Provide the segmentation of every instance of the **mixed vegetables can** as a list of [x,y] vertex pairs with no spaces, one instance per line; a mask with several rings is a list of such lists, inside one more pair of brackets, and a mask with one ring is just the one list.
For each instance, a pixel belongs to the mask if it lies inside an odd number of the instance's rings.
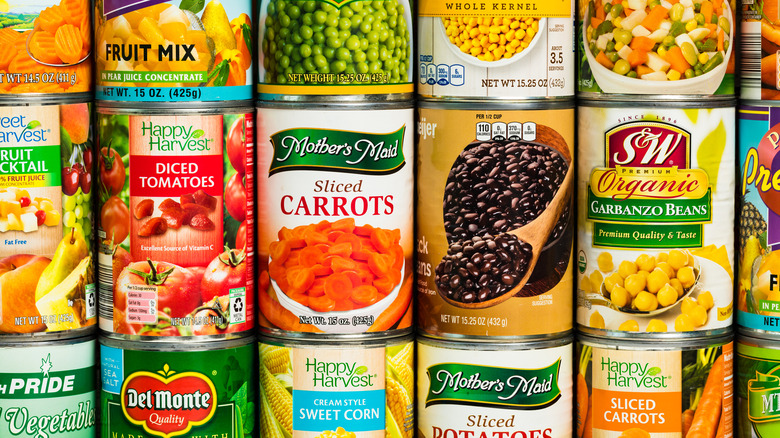
[[411,103],[311,105],[304,108],[294,103],[263,103],[258,109],[258,210],[265,213],[258,225],[259,303],[261,329],[269,333],[291,335],[305,333],[364,337],[368,333],[378,336],[389,332],[400,333],[410,330],[412,320],[413,182],[414,165],[413,114]]
[[777,404],[777,395],[780,391],[780,352],[775,341],[740,334],[737,338],[736,349],[736,367],[735,376],[737,384],[736,391],[736,416],[737,420],[735,426],[736,435],[744,438],[776,436],[780,426],[778,412],[780,408]]
[[657,0],[628,0],[620,2],[601,0],[579,0],[579,27],[577,31],[580,52],[578,90],[584,96],[593,97],[626,94],[667,95],[666,99],[689,99],[693,96],[733,96],[735,92],[735,40],[736,0],[683,0],[672,2]]
[[98,223],[99,316],[101,330],[130,340],[140,336],[239,336],[254,329],[254,142],[254,115],[251,108],[199,109],[122,109],[98,106],[98,176],[100,217]]
[[414,5],[411,0],[359,0],[348,2],[325,0],[260,0],[258,24],[258,92],[262,99],[284,101],[327,101],[342,102],[346,100],[368,101],[408,100],[414,91],[412,62],[413,48],[413,19]]
[[0,337],[70,337],[92,331],[97,323],[95,260],[93,244],[93,202],[97,187],[93,183],[94,155],[91,102],[80,99],[37,100],[0,105]]
[[418,421],[417,437],[422,438],[468,437],[560,438],[573,436],[572,411],[574,396],[573,371],[573,337],[569,335],[554,340],[518,343],[470,343],[434,340],[424,337],[417,338],[417,413]]
[[0,435],[24,438],[43,438],[52,436],[74,438],[94,438],[98,427],[97,404],[97,344],[93,337],[82,337],[68,340],[25,342],[3,342],[0,346],[0,357],[5,358],[0,363],[0,411],[4,414],[0,418]]
[[101,420],[99,437],[181,436],[239,438],[256,436],[257,358],[256,337],[251,336],[232,340],[153,343],[117,340],[100,337],[100,404]]
[[674,336],[730,331],[733,309],[733,248],[735,137],[734,106],[704,106],[698,103],[674,104],[670,103],[640,104],[626,101],[596,104],[585,102],[579,109],[578,243],[577,266],[577,321],[580,329],[592,333],[657,339],[662,332]]
[[506,99],[572,97],[575,89],[575,66],[573,14],[576,0],[554,2],[538,0],[516,4],[510,1],[490,2],[442,2],[431,0],[420,1],[417,68],[418,72],[418,95],[430,98],[479,98]]
[[778,44],[780,44],[780,11],[777,0],[754,0],[750,1],[742,0],[742,18],[740,38],[740,91],[742,99],[757,100],[780,100],[780,71],[778,67]]
[[732,437],[734,426],[734,353],[731,335],[650,342],[643,340],[623,340],[599,338],[582,335],[577,340],[577,350],[575,419],[577,436],[633,438],[657,438],[669,436],[683,436]]
[[259,432],[262,437],[290,436],[308,438],[412,438],[414,434],[414,343],[411,336],[369,340],[329,342],[266,337],[260,337],[260,403]]
[[119,0],[95,0],[95,31],[97,99],[118,102],[153,102],[158,104],[184,102],[190,105],[207,102],[213,106],[224,102],[253,99],[252,1],[248,0],[233,0],[221,2],[217,0],[176,2],[172,0],[153,0],[130,2]]
[[48,95],[83,95],[86,99],[93,88],[92,78],[93,62],[90,0],[44,0],[33,2],[6,2],[0,13],[0,93],[4,100],[12,97],[28,97]]
[[[419,101],[417,129],[418,138],[417,175],[416,297],[418,305],[418,328],[433,337],[543,338],[571,331],[574,223],[573,200],[574,102],[494,104],[445,104]],[[522,235],[523,227],[537,227],[534,245],[540,246],[538,258],[533,266],[532,245]],[[548,208],[553,201],[558,202],[558,209]]]

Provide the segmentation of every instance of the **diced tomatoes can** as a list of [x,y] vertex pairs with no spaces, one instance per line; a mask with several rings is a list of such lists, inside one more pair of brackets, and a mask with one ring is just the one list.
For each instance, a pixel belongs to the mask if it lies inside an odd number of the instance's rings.
[[574,396],[573,375],[573,336],[569,334],[555,339],[526,342],[468,342],[436,340],[422,336],[417,338],[417,411],[418,423],[417,436],[421,438],[450,438],[470,436],[529,438],[556,438],[571,437],[573,432],[572,411]]
[[259,374],[260,390],[259,403],[259,434],[264,437],[287,436],[306,438],[339,438],[343,437],[364,438],[411,438],[415,436],[414,397],[415,378],[414,371],[414,342],[412,336],[401,336],[332,342],[321,338],[278,338],[261,336],[259,346],[260,353]]
[[94,438],[99,427],[97,391],[97,343],[93,336],[62,340],[37,340],[33,343],[4,340],[0,346],[0,355],[4,360],[0,361],[0,406],[3,415],[0,419],[0,435],[9,437],[32,438],[55,436],[78,438]]
[[221,1],[217,0],[177,2],[172,0],[144,0],[129,2],[122,0],[95,0],[95,25],[96,99],[127,104],[151,103],[177,108],[183,103],[202,107],[231,106],[238,101],[252,101],[254,70],[252,40],[253,35],[252,4],[250,0]]
[[[572,329],[573,246],[575,223],[573,204],[574,182],[574,105],[572,101],[507,103],[447,103],[420,101],[418,112],[417,197],[416,270],[417,327],[427,335],[435,337],[489,340],[529,340],[560,336]],[[531,266],[533,245],[540,247],[535,264]]]
[[54,339],[64,337],[82,336],[95,330],[97,323],[94,234],[93,230],[94,214],[92,205],[97,188],[94,182],[95,153],[92,128],[92,102],[79,98],[47,98],[0,104],[0,240],[0,339],[7,341],[16,338]]
[[417,59],[418,96],[447,100],[470,99],[502,100],[573,98],[575,89],[574,11],[576,0],[555,1],[537,0],[519,3],[509,1],[443,2],[432,0],[421,0],[418,21]]
[[254,329],[254,114],[251,107],[204,109],[129,109],[98,105],[98,175],[96,179],[100,195],[98,229],[99,317],[101,330],[128,340],[151,336],[175,337],[212,336],[223,338],[243,336]]
[[309,333],[345,338],[402,334],[411,330],[412,319],[414,154],[412,102],[380,104],[320,104],[303,107],[295,103],[260,103],[257,115],[258,211],[265,213],[258,225],[258,299],[261,330],[269,334],[291,336]]
[[669,436],[696,436],[700,434],[715,436],[734,437],[734,355],[733,336],[728,335],[657,341],[642,339],[619,339],[578,335],[576,358],[579,364],[575,370],[577,393],[575,405],[576,430],[580,436],[587,435],[595,437],[642,437],[659,438]]
[[576,320],[581,331],[599,335],[657,338],[710,335],[730,331],[732,322],[734,275],[735,111],[734,102],[649,102],[638,104],[632,101],[581,101],[578,113],[579,141],[578,206],[577,303]]
[[100,437],[122,436],[129,437],[153,436],[168,437],[184,435],[235,438],[256,435],[255,405],[257,394],[257,342],[254,336],[217,341],[205,339],[193,340],[189,342],[173,342],[151,343],[143,341],[127,341],[100,337]]

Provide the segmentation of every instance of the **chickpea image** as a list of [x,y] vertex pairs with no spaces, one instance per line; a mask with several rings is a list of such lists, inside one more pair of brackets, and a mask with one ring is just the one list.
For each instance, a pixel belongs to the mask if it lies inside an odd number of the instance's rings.
[[707,310],[701,305],[697,304],[690,312],[689,316],[693,323],[695,327],[699,327],[704,326],[707,322],[708,318],[707,314]]
[[596,291],[599,290],[603,282],[604,278],[601,272],[597,270],[594,270],[590,275],[589,279],[591,284],[592,290]]
[[640,254],[642,255],[638,256],[635,262],[639,270],[648,272],[652,272],[656,265],[656,258],[653,256],[645,254]]
[[597,262],[599,270],[604,272],[608,272],[614,270],[614,265],[611,253],[607,252],[602,252],[597,258]]
[[694,324],[692,320],[688,314],[682,313],[675,319],[675,330],[678,332],[692,331],[694,328]]
[[624,279],[624,287],[632,297],[636,297],[639,292],[645,290],[647,282],[647,278],[643,275],[639,273],[630,275]]
[[688,264],[688,255],[682,251],[678,250],[671,250],[669,253],[668,263],[675,271],[680,269]]
[[648,292],[642,291],[637,296],[633,303],[636,305],[637,310],[644,311],[653,311],[657,309],[659,304],[657,297],[653,294]]
[[699,294],[697,299],[698,303],[704,307],[708,311],[714,307],[714,301],[712,295],[710,291],[706,291]]
[[622,278],[626,278],[630,275],[637,273],[637,266],[634,262],[628,261],[624,261],[619,264],[618,272]]
[[630,299],[631,297],[625,288],[619,285],[615,285],[612,290],[610,294],[610,298],[612,303],[619,307],[624,307],[630,303]]
[[667,262],[668,260],[668,253],[660,253],[656,258],[656,262],[658,263],[663,262]]
[[661,262],[656,265],[656,269],[660,269],[665,272],[667,276],[670,280],[671,279],[676,277],[676,272],[669,263],[665,262]]
[[617,328],[621,331],[633,331],[637,332],[639,331],[639,327],[637,321],[633,320],[627,320],[620,324],[619,328]]
[[667,283],[658,291],[657,296],[658,302],[661,307],[665,307],[669,306],[673,304],[677,301],[678,297],[677,290],[669,284]]
[[674,279],[670,279],[669,285],[670,285],[676,290],[678,294],[678,298],[682,297],[685,293],[685,291],[681,283],[680,283],[679,279],[675,278]]
[[590,323],[590,327],[600,329],[604,329],[605,327],[605,322],[603,316],[597,311],[595,311],[591,314],[589,322]]
[[687,266],[680,269],[677,277],[680,281],[683,287],[686,288],[692,287],[695,281],[695,275],[692,267]]
[[681,306],[681,313],[686,314],[690,314],[693,308],[698,304],[695,299],[694,299],[690,297],[687,297],[683,299]]
[[590,281],[589,277],[585,276],[583,276],[580,281],[580,290],[581,290],[586,293],[589,293],[593,291],[593,288]]
[[623,277],[621,277],[619,273],[615,272],[606,277],[604,281],[605,289],[611,293],[615,285],[622,287],[624,284]]
[[657,293],[663,286],[669,282],[669,278],[665,271],[658,267],[656,267],[649,275],[647,281],[647,291],[651,293]]
[[646,328],[646,332],[666,332],[668,329],[666,323],[661,320],[657,319],[651,319]]

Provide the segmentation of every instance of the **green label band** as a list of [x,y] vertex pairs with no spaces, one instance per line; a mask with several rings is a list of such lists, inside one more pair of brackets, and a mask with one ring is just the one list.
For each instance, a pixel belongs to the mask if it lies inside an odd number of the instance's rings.
[[712,217],[711,210],[711,189],[708,189],[704,197],[696,199],[679,198],[661,201],[652,199],[636,199],[618,200],[596,196],[589,187],[588,194],[588,219],[606,221],[649,223],[704,223],[711,222]]

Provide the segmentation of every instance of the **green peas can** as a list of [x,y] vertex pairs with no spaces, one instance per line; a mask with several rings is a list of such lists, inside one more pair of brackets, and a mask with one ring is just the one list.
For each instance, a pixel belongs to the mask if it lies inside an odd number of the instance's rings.
[[408,100],[413,92],[412,73],[412,4],[410,0],[388,0],[339,2],[332,0],[261,0],[259,10],[258,91],[261,99],[286,101],[344,99],[350,96],[355,100]]

